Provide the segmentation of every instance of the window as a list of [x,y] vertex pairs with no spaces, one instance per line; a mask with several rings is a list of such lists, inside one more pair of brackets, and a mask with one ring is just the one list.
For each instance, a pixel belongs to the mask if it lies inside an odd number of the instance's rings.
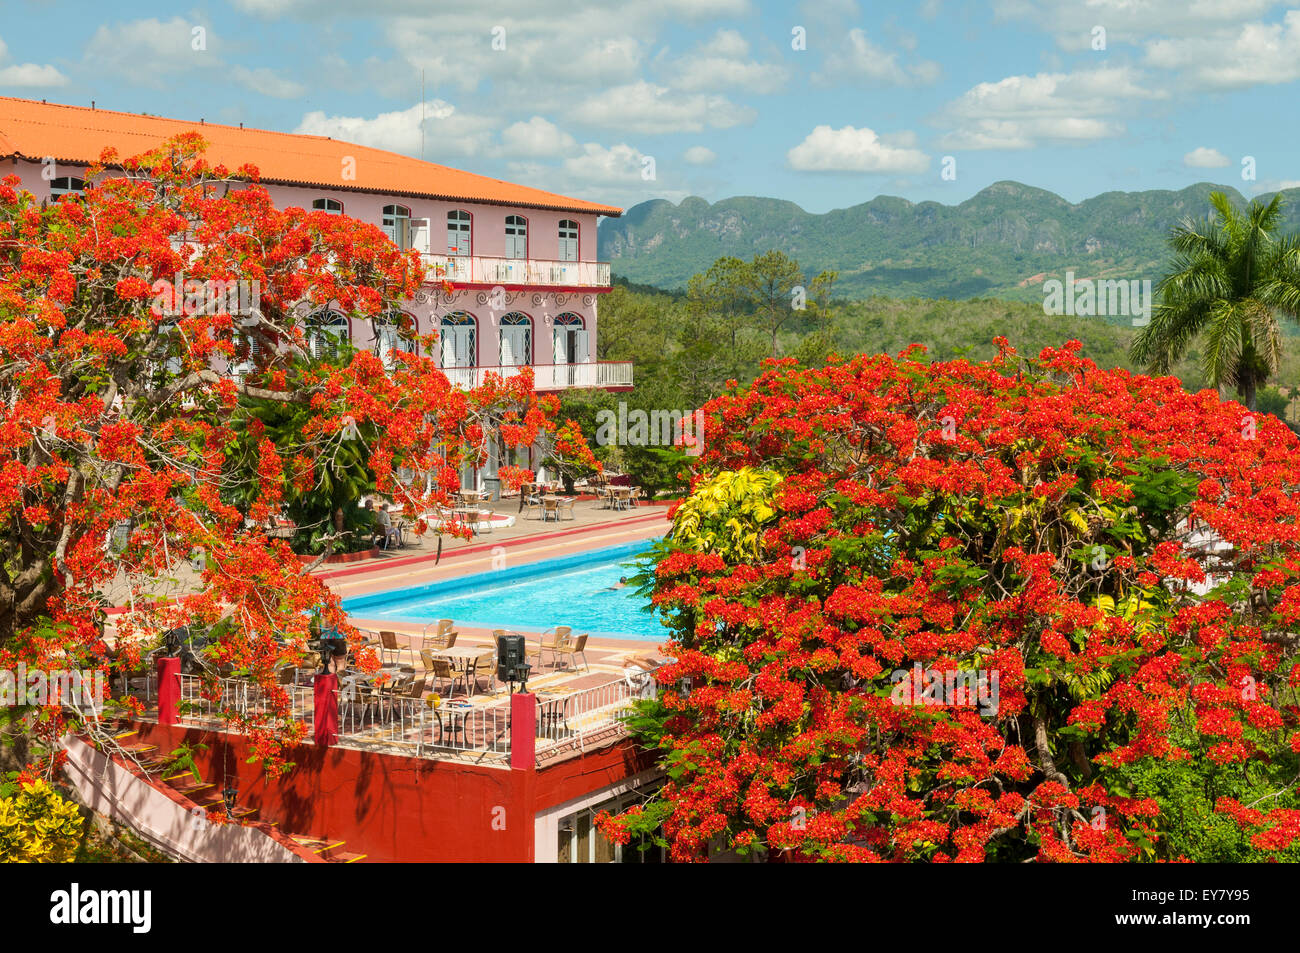
[[527,220],[521,216],[515,215],[508,215],[505,220],[505,232],[506,248],[505,257],[509,259],[523,259],[527,257]]
[[471,247],[471,216],[468,211],[456,210],[448,213],[447,220],[447,240],[448,254],[455,256],[467,256],[472,254]]
[[558,257],[560,261],[577,261],[579,248],[579,227],[577,222],[572,220],[561,220],[559,224],[559,253]]
[[415,336],[417,325],[415,317],[400,311],[391,311],[375,320],[376,331],[375,352],[387,369],[397,365],[393,351],[418,352],[418,342]]
[[69,176],[54,178],[50,183],[50,196],[53,201],[59,201],[64,195],[78,195],[83,193],[85,189],[85,183],[83,179]]
[[531,319],[523,313],[513,312],[501,317],[499,336],[499,363],[503,366],[520,366],[532,364]]
[[585,329],[583,318],[579,315],[570,312],[558,315],[554,320],[553,333],[553,364],[580,364],[589,362],[589,342],[588,333]]
[[312,209],[326,212],[333,215],[341,215],[343,212],[343,204],[339,201],[332,199],[315,199],[312,204]]
[[455,312],[442,317],[440,324],[439,344],[440,366],[444,368],[473,367],[476,362],[476,323],[474,317],[465,312]]
[[[649,863],[664,862],[663,849],[651,844],[648,838],[638,844],[635,840],[626,845],[619,845],[605,838],[596,828],[594,818],[603,811],[618,814],[635,805],[644,802],[651,791],[647,789],[627,793],[560,818],[558,822],[557,859],[558,863]],[[646,850],[640,850],[640,846],[646,846]]]
[[411,213],[409,208],[401,205],[388,205],[383,208],[383,216],[382,229],[401,251],[405,251],[411,247]]
[[310,316],[307,323],[307,339],[309,356],[315,360],[334,360],[338,358],[343,348],[350,340],[348,321],[343,315],[333,311],[320,311]]

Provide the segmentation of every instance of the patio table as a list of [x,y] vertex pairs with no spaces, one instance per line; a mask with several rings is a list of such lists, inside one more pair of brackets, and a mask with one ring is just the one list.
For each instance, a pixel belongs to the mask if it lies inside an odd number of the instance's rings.
[[[448,648],[429,650],[432,657],[446,659],[463,674],[466,672],[471,662],[486,654],[493,651],[491,646],[456,645]],[[475,693],[476,682],[470,685],[469,692],[470,696]]]

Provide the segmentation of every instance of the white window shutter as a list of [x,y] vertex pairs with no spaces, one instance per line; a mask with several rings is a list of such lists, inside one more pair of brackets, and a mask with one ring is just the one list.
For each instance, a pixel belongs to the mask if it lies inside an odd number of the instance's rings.
[[421,254],[426,255],[430,253],[430,236],[429,219],[408,219],[407,226],[409,233],[409,247],[413,248]]
[[575,332],[575,350],[574,363],[587,363],[589,360],[589,333],[586,329],[582,329]]
[[568,363],[567,330],[561,327],[557,327],[553,329],[553,364],[559,364]]

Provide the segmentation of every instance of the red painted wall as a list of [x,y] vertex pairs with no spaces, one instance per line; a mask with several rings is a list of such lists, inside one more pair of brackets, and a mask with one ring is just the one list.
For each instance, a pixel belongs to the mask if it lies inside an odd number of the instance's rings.
[[517,770],[365,752],[350,749],[303,746],[287,754],[294,767],[278,778],[268,778],[257,764],[245,764],[249,752],[241,736],[141,722],[138,737],[168,752],[183,742],[209,746],[194,757],[205,781],[222,784],[227,768],[238,776],[239,804],[258,807],[260,820],[277,822],[281,831],[345,841],[345,849],[366,854],[366,862],[532,862],[536,812],[590,793],[644,770],[651,762],[626,741],[537,770]]

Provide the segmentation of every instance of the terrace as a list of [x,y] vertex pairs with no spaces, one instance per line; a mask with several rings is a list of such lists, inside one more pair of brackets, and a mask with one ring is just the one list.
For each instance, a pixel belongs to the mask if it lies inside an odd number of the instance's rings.
[[610,263],[595,261],[569,261],[534,259],[516,259],[470,255],[452,255],[423,253],[422,257],[429,270],[429,280],[446,281],[459,285],[551,287],[562,289],[573,288],[608,289],[611,284]]
[[[646,669],[665,661],[654,641],[597,637],[586,642],[584,658],[535,657],[541,635],[523,631],[532,668],[527,684],[535,733],[526,740],[511,729],[520,699],[495,678],[495,663],[468,675],[469,662],[496,653],[495,635],[489,629],[457,624],[455,647],[457,685],[436,681],[421,651],[430,647],[431,624],[355,616],[350,619],[368,639],[384,664],[378,676],[357,679],[355,669],[344,672],[324,703],[337,714],[337,747],[427,759],[468,761],[489,766],[509,766],[521,743],[529,744],[538,767],[611,744],[625,735],[622,718],[637,699],[653,697],[655,686]],[[367,563],[320,567],[320,574],[334,591],[348,599],[498,570],[504,558],[515,568],[544,563],[562,555],[634,542],[663,532],[663,508],[649,505],[620,510],[603,507],[598,499],[582,501],[571,523],[524,519],[483,539],[451,540],[440,555],[423,547],[394,551]],[[282,684],[266,688],[248,680],[180,675],[178,725],[208,731],[232,730],[223,712],[254,721],[272,711],[274,694],[305,727],[306,742],[311,744],[321,698],[312,682],[314,667],[282,671]],[[146,704],[141,721],[158,722],[158,675],[150,669],[131,679],[131,692]],[[565,619],[537,619],[538,629]]]

